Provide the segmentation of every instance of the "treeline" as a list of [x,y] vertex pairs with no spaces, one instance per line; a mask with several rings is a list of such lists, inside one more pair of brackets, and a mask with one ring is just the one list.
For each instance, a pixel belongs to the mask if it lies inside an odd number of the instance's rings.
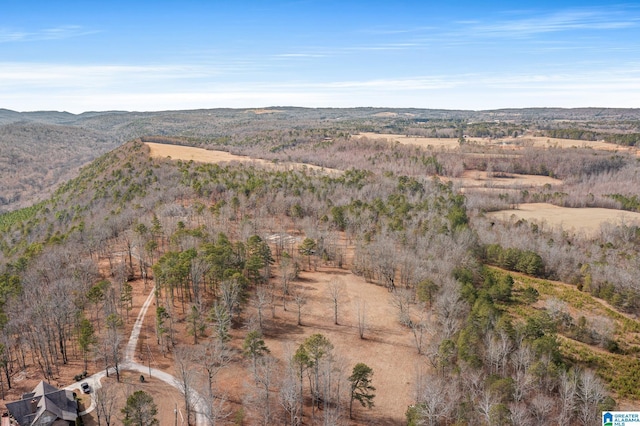
[[[541,261],[545,277],[573,284],[579,289],[606,300],[622,311],[635,312],[640,306],[640,290],[634,283],[633,277],[638,273],[638,266],[633,262],[626,261],[631,254],[640,250],[640,230],[636,224],[604,224],[597,236],[590,235],[572,234],[560,228],[553,228],[543,223],[530,223],[524,220],[504,222],[491,221],[475,217],[472,222],[480,240],[488,244],[485,253],[488,259],[494,259],[492,263],[501,266],[513,265],[513,259],[508,261],[504,247],[515,247],[510,251],[521,253],[534,253]],[[487,251],[491,247],[491,255]]]
[[505,269],[518,272],[537,277],[543,277],[545,272],[542,258],[536,253],[530,250],[523,250],[516,248],[504,248],[497,244],[491,244],[484,247],[484,259],[486,263],[498,266]]
[[577,128],[566,128],[560,129],[543,130],[542,135],[554,138],[569,139],[591,141],[601,140],[623,146],[638,146],[640,142],[640,133],[607,133]]

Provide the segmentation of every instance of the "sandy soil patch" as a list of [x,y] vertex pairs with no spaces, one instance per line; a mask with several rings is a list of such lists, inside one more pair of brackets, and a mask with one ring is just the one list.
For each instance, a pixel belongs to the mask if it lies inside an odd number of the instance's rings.
[[270,161],[232,154],[224,151],[209,150],[201,148],[175,145],[144,142],[150,149],[150,155],[154,158],[170,158],[175,160],[190,161],[205,163],[243,162],[266,166],[279,170],[288,170],[292,169],[297,170],[304,168],[332,173],[342,173],[336,169],[325,168],[308,164],[288,162],[283,162],[275,163]]
[[601,208],[567,208],[545,203],[530,203],[528,204],[520,204],[519,209],[511,210],[505,210],[496,212],[488,213],[487,216],[500,220],[523,219],[541,224],[546,224],[552,227],[561,227],[566,230],[583,233],[592,236],[597,235],[600,230],[600,226],[605,223],[633,223],[640,224],[640,213]]

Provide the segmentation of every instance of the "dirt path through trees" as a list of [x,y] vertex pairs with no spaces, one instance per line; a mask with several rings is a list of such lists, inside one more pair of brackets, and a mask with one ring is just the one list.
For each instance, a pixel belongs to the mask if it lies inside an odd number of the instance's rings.
[[[155,289],[152,289],[142,306],[138,314],[136,321],[133,326],[124,354],[124,360],[120,366],[120,371],[133,371],[150,375],[147,379],[151,377],[155,378],[179,390],[180,390],[179,381],[172,375],[161,370],[140,364],[134,361],[134,356],[143,322],[148,309],[154,298]],[[88,382],[94,392],[101,387],[101,380],[108,374],[104,369],[99,372],[81,381]],[[206,421],[202,413],[204,409],[202,405],[204,401],[201,395],[196,395],[195,399],[196,425],[205,425]],[[80,413],[80,415],[85,415],[90,413],[96,409],[95,399],[91,398],[91,404],[86,410]],[[76,382],[66,387],[66,389],[75,390],[80,394],[80,382]],[[115,371],[111,368],[110,373],[115,375]]]

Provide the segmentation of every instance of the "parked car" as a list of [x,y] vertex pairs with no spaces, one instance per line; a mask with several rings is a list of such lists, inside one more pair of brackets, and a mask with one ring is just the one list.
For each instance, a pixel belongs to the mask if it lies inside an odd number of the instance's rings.
[[91,388],[89,384],[86,382],[82,382],[80,386],[82,390],[85,394],[87,394],[91,392]]

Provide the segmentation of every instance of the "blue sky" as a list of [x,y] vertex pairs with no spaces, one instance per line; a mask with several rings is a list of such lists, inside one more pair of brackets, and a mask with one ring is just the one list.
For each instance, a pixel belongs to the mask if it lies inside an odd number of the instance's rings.
[[18,110],[64,110],[76,113],[93,110],[154,110],[229,107],[237,108],[275,106],[340,107],[358,106],[481,109],[516,107],[640,107],[640,3],[611,3],[587,1],[488,2],[468,1],[351,1],[347,0],[203,1],[186,0],[178,1],[56,1],[2,0],[0,11],[0,107]]

